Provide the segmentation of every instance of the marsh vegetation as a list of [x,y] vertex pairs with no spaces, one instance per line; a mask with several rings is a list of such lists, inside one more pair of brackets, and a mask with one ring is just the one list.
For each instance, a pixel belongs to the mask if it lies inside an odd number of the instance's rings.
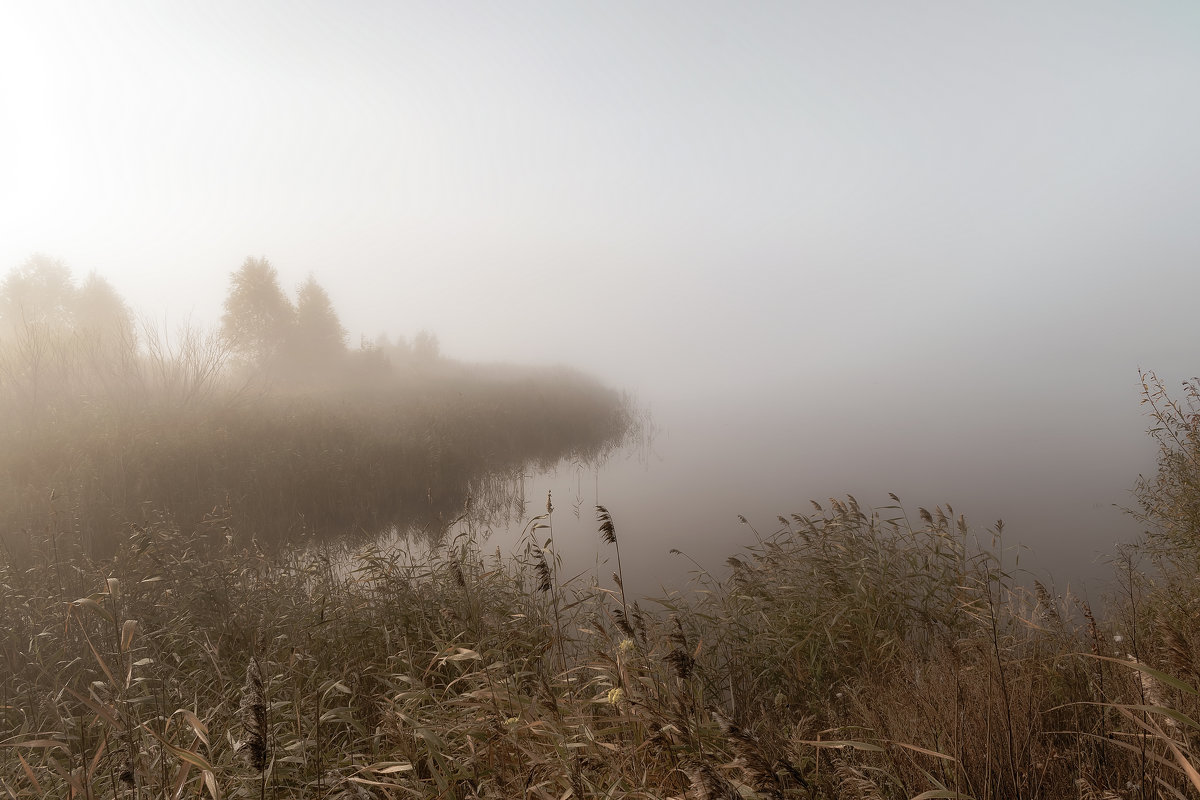
[[698,573],[692,585],[658,598],[627,596],[621,578],[619,509],[597,508],[595,545],[614,570],[573,579],[561,572],[554,550],[554,503],[528,521],[523,557],[490,555],[469,521],[419,560],[400,549],[362,546],[350,571],[335,568],[336,553],[322,547],[269,553],[239,542],[226,519],[188,530],[166,520],[131,527],[110,558],[94,559],[51,518],[25,555],[4,554],[3,716],[0,786],[14,797],[514,797],[1085,798],[1188,797],[1196,788],[1197,549],[1191,509],[1200,416],[1148,377],[1146,387],[1162,449],[1161,472],[1138,487],[1149,535],[1139,548],[1116,555],[1121,590],[1103,611],[1037,583],[1026,588],[1013,569],[1000,524],[981,532],[949,508],[906,510],[896,498],[874,511],[847,497],[779,521],[779,529],[730,559],[726,576]]
[[[601,452],[629,429],[629,407],[616,394],[573,372],[461,365],[438,356],[431,336],[418,346],[333,347],[341,326],[325,325],[329,348],[293,347],[299,308],[278,304],[273,338],[234,326],[149,339],[119,312],[98,328],[80,311],[85,290],[120,312],[119,299],[96,279],[63,295],[63,316],[4,316],[3,547],[0,551],[0,791],[10,797],[633,798],[1183,798],[1200,791],[1196,742],[1199,725],[1200,384],[1189,383],[1177,399],[1150,373],[1142,377],[1160,468],[1136,486],[1142,542],[1113,554],[1115,592],[1102,606],[1032,581],[1018,569],[1001,523],[981,528],[950,507],[908,509],[894,496],[871,508],[848,496],[784,518],[724,566],[654,598],[625,592],[620,508],[595,508],[597,568],[574,576],[561,568],[553,497],[527,521],[517,556],[493,551],[465,505],[497,476],[531,463]],[[420,554],[367,537],[333,542],[318,531],[390,531],[412,515],[436,522]]]
[[632,421],[629,399],[570,369],[464,364],[441,356],[435,335],[420,331],[411,342],[381,337],[352,350],[325,291],[310,277],[291,302],[268,261],[251,258],[232,276],[221,327],[210,332],[188,324],[170,332],[139,322],[107,283],[95,274],[77,287],[65,265],[39,257],[9,275],[0,289],[0,522],[7,547],[20,549],[49,516],[90,555],[111,554],[129,526],[163,518],[185,528],[223,520],[234,537],[272,550],[284,544],[417,528],[437,537],[472,497],[478,510],[500,511],[509,498],[503,479],[564,458],[595,459],[623,439]]

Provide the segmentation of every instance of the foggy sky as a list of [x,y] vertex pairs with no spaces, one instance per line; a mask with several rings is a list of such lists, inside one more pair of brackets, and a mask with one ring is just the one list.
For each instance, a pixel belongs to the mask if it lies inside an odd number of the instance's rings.
[[[1200,8],[1191,3],[689,3],[394,3],[388,2],[8,3],[0,11],[0,269],[7,271],[38,251],[64,260],[79,276],[98,270],[137,308],[173,325],[187,317],[215,323],[230,273],[249,255],[267,256],[290,288],[312,273],[327,288],[353,337],[435,330],[447,355],[472,360],[570,363],[644,396],[677,429],[719,430],[736,475],[804,473],[799,499],[875,481],[926,482],[1015,504],[1059,481],[1079,506],[1105,505],[1153,462],[1136,399],[1137,366],[1157,369],[1173,380],[1198,372],[1194,312],[1200,281],[1200,161]],[[729,502],[783,502],[748,490]]]

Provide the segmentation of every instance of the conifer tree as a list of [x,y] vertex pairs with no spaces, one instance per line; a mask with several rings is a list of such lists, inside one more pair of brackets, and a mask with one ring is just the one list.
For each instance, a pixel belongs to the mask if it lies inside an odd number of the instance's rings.
[[317,369],[332,365],[345,353],[348,335],[338,317],[327,292],[310,275],[298,292],[296,311],[296,319],[291,348],[298,366]]

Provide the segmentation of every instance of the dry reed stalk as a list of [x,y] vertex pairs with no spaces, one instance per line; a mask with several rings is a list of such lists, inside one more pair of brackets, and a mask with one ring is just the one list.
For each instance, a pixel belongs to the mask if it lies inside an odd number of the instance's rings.
[[619,543],[615,533],[615,527],[610,513],[604,505],[595,505],[597,520],[600,524],[599,532],[603,541],[615,547],[618,565],[618,570],[613,577],[620,590],[622,606],[622,619],[626,618],[628,607],[625,594]]

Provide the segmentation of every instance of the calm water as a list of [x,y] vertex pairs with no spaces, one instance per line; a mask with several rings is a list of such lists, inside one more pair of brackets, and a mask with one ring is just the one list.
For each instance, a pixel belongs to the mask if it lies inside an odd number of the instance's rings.
[[950,503],[983,538],[997,519],[1004,519],[1007,561],[1058,587],[1099,598],[1112,574],[1107,560],[1117,543],[1135,537],[1136,523],[1113,506],[1131,504],[1130,489],[1139,472],[1153,467],[1153,455],[1136,402],[1113,406],[1113,419],[1076,414],[1009,426],[1001,413],[981,427],[938,418],[936,437],[914,420],[907,426],[871,426],[871,420],[842,405],[824,413],[766,403],[755,409],[743,402],[736,410],[716,404],[655,414],[659,429],[650,445],[617,451],[599,468],[569,462],[523,478],[525,509],[508,524],[494,523],[485,549],[519,553],[526,520],[545,511],[547,492],[552,493],[554,540],[565,561],[562,575],[611,586],[616,563],[612,547],[600,541],[594,506],[607,505],[615,522],[628,590],[637,595],[659,595],[663,588],[681,588],[700,567],[724,576],[726,558],[756,540],[754,529],[765,536],[781,527],[777,516],[811,512],[810,501],[854,494],[864,509],[891,504],[887,492],[896,492],[914,520],[918,507]]

